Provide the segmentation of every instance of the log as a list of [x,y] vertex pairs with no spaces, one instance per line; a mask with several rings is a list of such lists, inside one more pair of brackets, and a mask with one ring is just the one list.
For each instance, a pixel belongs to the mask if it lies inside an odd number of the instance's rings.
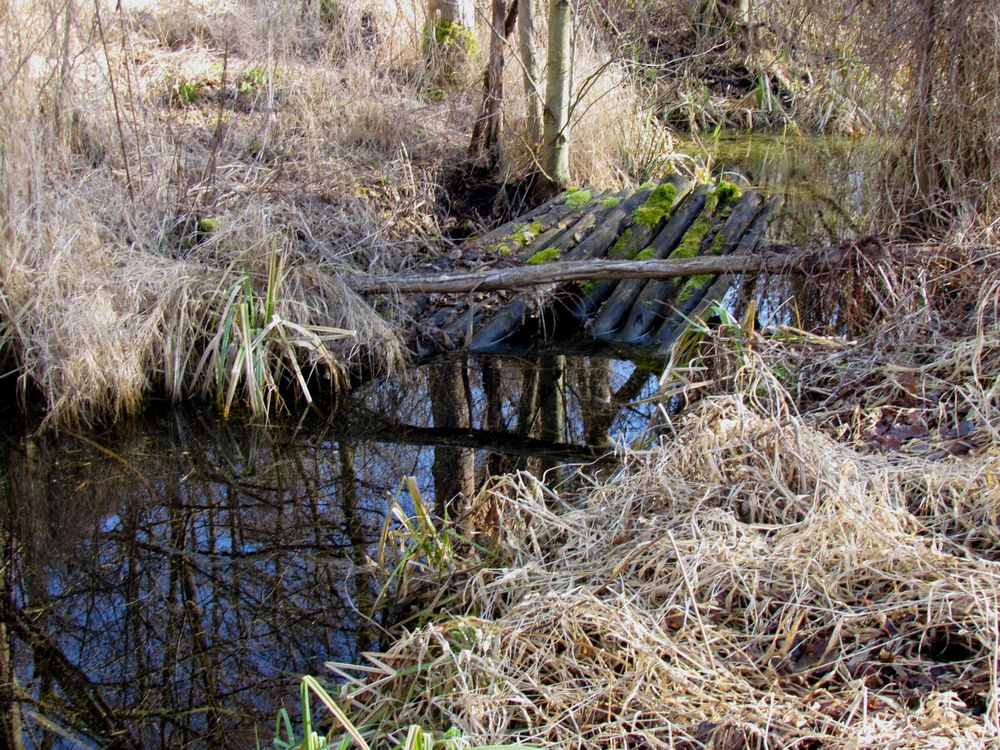
[[846,257],[847,249],[838,247],[822,247],[789,252],[747,256],[701,256],[683,259],[615,261],[601,260],[567,261],[540,265],[436,275],[352,276],[345,281],[352,290],[361,293],[466,293],[474,291],[486,291],[599,279],[625,279],[687,277],[695,275],[770,271],[775,272],[811,270],[824,271],[837,266]]
[[[619,284],[611,298],[601,310],[592,326],[592,334],[599,338],[610,338],[624,317],[633,309],[637,299],[641,297],[640,305],[647,299],[657,299],[658,289],[654,286],[657,282],[642,280],[629,280]],[[651,246],[655,259],[664,259],[676,247],[704,207],[710,187],[702,185],[698,187],[674,212],[667,224],[653,240]],[[649,323],[641,326],[643,333]],[[621,339],[627,341],[627,336]]]
[[[631,251],[636,254],[646,248],[654,237],[667,225],[669,217],[665,217],[654,225],[637,224],[631,219],[623,228],[625,232],[631,231],[631,235],[619,250],[617,241],[606,253],[607,257],[614,260],[626,259]],[[620,283],[616,280],[606,279],[594,283],[570,306],[572,317],[582,323],[589,319]],[[692,182],[678,175],[669,175],[661,185],[672,184],[676,191],[670,215],[674,215],[678,211],[678,207],[692,187]],[[621,234],[621,239],[627,235]]]

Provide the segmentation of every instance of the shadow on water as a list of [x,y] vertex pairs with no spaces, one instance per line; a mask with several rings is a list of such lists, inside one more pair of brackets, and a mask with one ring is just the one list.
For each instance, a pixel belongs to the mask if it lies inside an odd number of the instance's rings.
[[378,616],[369,617],[378,585],[367,562],[384,520],[387,501],[405,475],[415,475],[423,491],[446,500],[468,494],[488,473],[526,468],[564,472],[563,481],[574,481],[565,464],[594,461],[616,440],[635,439],[648,423],[649,407],[632,405],[655,390],[656,377],[625,362],[549,355],[537,365],[510,359],[450,360],[416,370],[405,380],[368,384],[328,419],[283,420],[265,428],[241,420],[218,420],[209,408],[181,408],[150,413],[108,431],[35,435],[25,428],[0,440],[0,536],[2,540],[0,651],[0,713],[4,745],[34,747],[254,747],[256,730],[267,745],[277,707],[294,705],[298,675],[322,672],[324,660],[350,661],[379,644]]

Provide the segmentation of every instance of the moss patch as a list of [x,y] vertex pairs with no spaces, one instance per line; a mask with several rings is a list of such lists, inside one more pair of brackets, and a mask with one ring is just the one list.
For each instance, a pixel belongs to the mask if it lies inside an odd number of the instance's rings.
[[615,197],[609,197],[598,201],[598,205],[605,207],[613,207],[619,205],[621,202],[621,198]]
[[708,217],[709,215],[706,209],[698,218],[688,230],[678,245],[669,255],[669,259],[684,259],[694,257],[699,253],[703,239],[710,230],[712,225]]
[[548,248],[539,251],[530,256],[525,262],[531,265],[539,265],[554,262],[560,257],[560,250],[557,248]]
[[518,245],[525,245],[537,237],[542,232],[542,224],[539,222],[535,222],[525,225],[515,225],[514,230],[511,235],[511,239]]
[[576,190],[568,194],[564,201],[565,205],[572,207],[578,207],[583,205],[590,201],[592,197],[591,191],[587,190]]
[[197,227],[198,234],[208,235],[218,231],[221,227],[221,220],[216,217],[206,217],[199,220]]
[[738,186],[731,182],[723,180],[719,182],[714,191],[717,198],[719,208],[725,208],[737,202],[742,196],[742,191]]
[[633,242],[633,229],[629,228],[619,237],[609,251],[609,257],[613,259],[629,258],[634,256],[638,249]]
[[598,287],[599,281],[595,280],[591,280],[584,283],[581,287],[582,292],[586,294],[590,294]]
[[425,40],[425,53],[432,40],[435,47],[448,52],[459,51],[469,54],[475,53],[477,49],[477,38],[473,30],[457,22],[442,18],[428,24]]
[[635,257],[636,260],[650,260],[655,258],[655,250],[651,247],[647,247],[637,254]]
[[511,249],[510,245],[502,243],[496,243],[498,244],[491,245],[486,248],[486,252],[492,252],[498,254],[505,255],[510,253]]
[[681,289],[675,299],[675,304],[679,306],[689,301],[702,287],[713,279],[713,275],[709,274],[703,274],[690,277]]
[[676,187],[671,183],[665,183],[658,186],[633,213],[633,217],[636,223],[646,226],[654,226],[664,219],[668,215],[676,197]]

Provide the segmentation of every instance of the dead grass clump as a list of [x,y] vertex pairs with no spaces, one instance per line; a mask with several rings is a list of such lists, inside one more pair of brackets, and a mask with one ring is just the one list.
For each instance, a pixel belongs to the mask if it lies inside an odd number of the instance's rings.
[[580,504],[565,504],[525,475],[501,479],[478,499],[499,509],[499,538],[493,551],[503,563],[452,580],[459,614],[406,635],[374,660],[367,678],[346,686],[344,695],[360,722],[458,726],[472,742],[522,742],[561,747],[784,747],[815,743],[827,747],[920,747],[945,737],[956,747],[984,747],[998,739],[996,692],[998,603],[997,565],[940,544],[923,521],[912,513],[891,462],[842,446],[791,413],[767,415],[737,395],[706,398],[676,423],[673,439],[645,452],[629,454],[621,474],[590,491]]
[[23,394],[40,392],[54,421],[89,422],[134,410],[151,391],[175,398],[198,396],[272,409],[283,391],[312,395],[342,383],[347,367],[386,370],[400,365],[404,352],[395,330],[335,277],[360,268],[387,271],[404,269],[438,232],[433,199],[441,154],[447,152],[449,119],[428,115],[426,99],[378,65],[407,65],[420,54],[402,55],[401,31],[382,22],[403,12],[380,3],[369,12],[356,5],[343,33],[355,34],[367,16],[380,32],[349,49],[339,48],[332,29],[312,28],[314,20],[296,6],[252,3],[123,3],[121,11],[80,3],[55,5],[37,0],[12,6],[0,14],[0,77],[6,82],[0,93],[0,224],[4,237],[0,258],[3,288],[0,329],[5,364],[17,366]]

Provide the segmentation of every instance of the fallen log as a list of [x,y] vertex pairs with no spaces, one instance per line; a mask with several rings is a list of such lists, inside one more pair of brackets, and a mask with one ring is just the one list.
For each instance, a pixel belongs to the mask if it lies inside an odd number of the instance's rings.
[[468,272],[388,276],[349,276],[344,280],[353,291],[360,293],[462,293],[516,288],[528,286],[602,279],[658,278],[685,277],[707,274],[726,274],[747,272],[824,271],[837,266],[847,257],[850,248],[824,247],[782,253],[768,252],[751,256],[701,256],[683,259],[617,260],[570,260],[545,264]]

